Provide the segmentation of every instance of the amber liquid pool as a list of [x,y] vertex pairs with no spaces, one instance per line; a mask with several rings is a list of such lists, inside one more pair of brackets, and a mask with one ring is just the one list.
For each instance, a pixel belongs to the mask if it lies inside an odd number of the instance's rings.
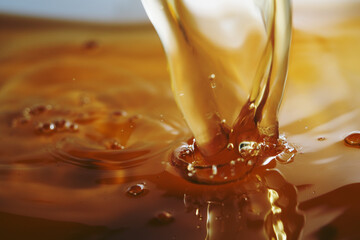
[[288,81],[279,118],[280,134],[285,134],[288,142],[296,146],[298,153],[292,163],[284,164],[276,160],[267,166],[254,168],[243,180],[219,185],[202,185],[189,182],[175,172],[169,160],[174,148],[180,143],[193,137],[173,99],[164,55],[159,39],[151,26],[109,26],[37,20],[2,16],[0,23],[0,124],[0,239],[305,239],[359,239],[358,218],[360,214],[360,170],[358,137],[350,137],[343,141],[349,134],[360,130],[359,90],[360,86],[358,61],[360,33],[360,19],[350,19],[330,26],[328,34],[315,34],[294,29]]

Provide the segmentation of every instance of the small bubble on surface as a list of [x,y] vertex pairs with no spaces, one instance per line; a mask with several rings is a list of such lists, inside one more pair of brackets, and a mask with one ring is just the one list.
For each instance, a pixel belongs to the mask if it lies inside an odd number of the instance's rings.
[[360,132],[356,132],[349,134],[344,140],[348,145],[360,148]]
[[127,190],[127,194],[131,195],[132,196],[138,196],[144,193],[145,188],[144,184],[139,183],[129,187]]
[[65,129],[69,127],[70,123],[67,120],[63,119],[57,119],[59,120],[55,120],[54,123],[55,125],[57,130],[60,131]]
[[122,110],[117,110],[112,113],[113,115],[114,116],[121,117],[122,116],[126,116],[127,114],[127,112]]
[[233,143],[229,143],[227,146],[228,151],[229,150],[233,150],[234,148],[234,144]]
[[193,165],[192,164],[188,164],[187,169],[189,171],[193,171],[194,169]]
[[171,223],[174,219],[171,213],[170,213],[166,211],[161,211],[163,212],[158,213],[155,218],[158,223],[163,224],[167,224]]
[[44,105],[39,105],[37,106],[32,107],[30,111],[28,112],[32,115],[38,115],[44,113],[46,111],[51,109],[52,108]]
[[73,132],[77,132],[79,129],[79,125],[75,123],[71,123],[69,127],[69,130]]
[[38,128],[38,130],[42,132],[43,133],[49,133],[53,132],[56,128],[55,124],[53,123],[39,123]]
[[249,106],[250,111],[251,110],[255,109],[255,104],[253,103],[252,102]]
[[216,165],[212,165],[212,173],[213,175],[217,175],[218,171],[218,170]]
[[215,74],[211,74],[210,76],[209,74],[209,80],[214,80],[216,76]]
[[113,141],[110,145],[110,149],[115,150],[124,150],[122,149],[126,148],[117,141]]

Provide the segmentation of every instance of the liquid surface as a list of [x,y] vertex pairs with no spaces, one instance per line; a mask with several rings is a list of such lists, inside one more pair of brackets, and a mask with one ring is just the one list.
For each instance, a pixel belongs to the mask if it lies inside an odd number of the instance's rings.
[[357,65],[360,49],[357,44],[360,39],[360,19],[350,19],[313,34],[299,30],[294,31],[288,84],[280,113],[280,133],[285,133],[289,142],[296,145],[299,152],[291,164],[278,164],[270,169],[258,167],[241,181],[215,186],[198,185],[187,181],[175,173],[169,162],[172,150],[181,142],[189,139],[191,135],[173,99],[161,45],[153,29],[149,27],[94,26],[2,17],[0,23],[0,129],[1,133],[0,144],[0,238],[6,239],[89,239],[285,239],[356,239],[360,237],[357,220],[360,215],[359,149],[345,145],[344,140],[351,132],[359,131],[359,108],[360,70]]

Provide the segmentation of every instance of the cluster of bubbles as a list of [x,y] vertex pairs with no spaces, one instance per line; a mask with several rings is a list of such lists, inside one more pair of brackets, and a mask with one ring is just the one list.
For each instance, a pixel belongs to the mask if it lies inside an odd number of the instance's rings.
[[12,122],[12,127],[16,127],[19,125],[28,123],[36,116],[40,115],[49,111],[53,109],[54,108],[50,105],[38,105],[36,106],[30,107],[26,107],[22,112],[20,117],[15,118]]
[[79,129],[79,125],[75,123],[68,120],[63,119],[59,119],[52,122],[40,122],[36,127],[36,131],[39,133],[49,134],[51,133],[58,132],[62,132],[66,131],[71,132],[77,132]]
[[[41,133],[47,134],[55,132],[64,132],[62,131],[76,132],[79,130],[79,126],[75,123],[65,119],[58,119],[48,122],[38,122],[35,126],[36,132]],[[20,116],[12,120],[12,127],[17,127],[17,126],[26,124],[34,120],[34,118],[44,114],[53,110],[53,105],[38,105],[31,107],[27,107],[22,111]]]

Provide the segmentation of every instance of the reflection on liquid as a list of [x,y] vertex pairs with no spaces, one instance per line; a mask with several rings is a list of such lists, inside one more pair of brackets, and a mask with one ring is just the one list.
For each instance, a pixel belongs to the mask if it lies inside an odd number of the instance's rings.
[[206,234],[206,239],[297,239],[300,235],[304,222],[304,216],[297,210],[296,193],[296,189],[290,184],[285,181],[281,174],[276,171],[262,171],[258,170],[251,173],[247,178],[242,181],[218,187],[210,186],[197,187],[196,191],[188,191],[184,196],[184,204],[187,210],[193,213],[199,218],[205,218]]

